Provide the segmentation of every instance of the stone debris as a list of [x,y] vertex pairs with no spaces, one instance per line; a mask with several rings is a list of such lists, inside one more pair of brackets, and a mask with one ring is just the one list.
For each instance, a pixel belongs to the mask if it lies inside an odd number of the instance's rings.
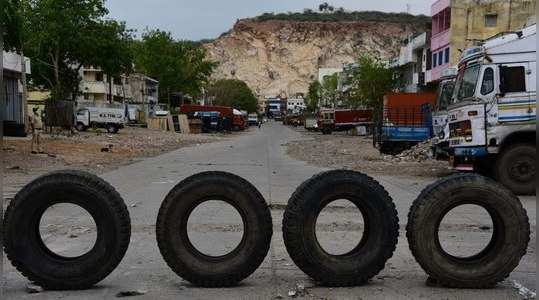
[[299,297],[306,297],[304,296],[308,295],[308,291],[303,283],[297,283],[292,289],[288,291],[288,297],[294,298]]
[[117,293],[116,296],[117,297],[130,297],[143,295],[147,293],[147,291],[143,290],[135,290],[131,291],[122,291]]
[[384,158],[388,157],[390,160],[403,161],[411,161],[420,162],[428,160],[433,158],[432,147],[432,143],[430,139],[426,141],[418,144],[409,149],[404,151],[397,155],[393,156],[384,156]]
[[26,287],[26,289],[27,293],[31,294],[35,294],[43,292],[43,288],[39,286],[32,284],[28,284]]
[[524,298],[522,299],[535,299],[536,297],[536,292],[534,292],[527,288],[521,284],[514,280],[513,279],[512,284],[513,288],[517,290],[520,296]]

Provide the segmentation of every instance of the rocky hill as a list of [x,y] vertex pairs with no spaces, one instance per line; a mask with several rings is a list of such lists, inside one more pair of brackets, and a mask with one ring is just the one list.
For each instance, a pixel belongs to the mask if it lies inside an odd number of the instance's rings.
[[220,63],[214,75],[215,79],[234,78],[245,81],[260,97],[281,95],[288,96],[306,92],[310,82],[318,77],[318,69],[340,67],[345,63],[352,63],[358,55],[365,52],[387,59],[397,54],[401,41],[408,36],[425,30],[429,18],[409,16],[401,20],[394,18],[395,14],[387,14],[388,18],[384,18],[384,14],[376,12],[377,18],[358,20],[345,18],[341,21],[315,19],[315,21],[286,17],[286,14],[263,16],[256,18],[239,20],[232,29],[215,40],[204,45],[208,52],[209,58]]

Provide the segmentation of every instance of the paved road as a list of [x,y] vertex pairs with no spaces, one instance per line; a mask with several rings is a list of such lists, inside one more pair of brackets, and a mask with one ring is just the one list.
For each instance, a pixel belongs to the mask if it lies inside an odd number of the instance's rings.
[[[113,299],[118,292],[129,290],[145,290],[145,294],[135,299],[273,299],[279,295],[286,298],[288,291],[298,283],[305,283],[310,297],[317,299],[405,299],[428,298],[459,299],[463,298],[494,299],[519,298],[518,292],[512,287],[514,281],[532,289],[536,274],[535,255],[535,234],[533,234],[529,254],[525,256],[520,265],[505,282],[491,290],[460,290],[426,287],[424,283],[426,276],[410,254],[403,229],[406,223],[406,216],[412,201],[426,185],[434,180],[380,176],[375,176],[389,192],[396,204],[401,224],[399,243],[393,257],[388,262],[385,269],[366,286],[350,288],[329,288],[317,287],[292,263],[285,250],[281,232],[282,208],[295,188],[312,175],[324,170],[290,158],[285,154],[287,142],[303,138],[300,134],[276,123],[268,123],[260,130],[254,129],[237,138],[221,142],[182,149],[156,157],[147,159],[106,174],[102,176],[119,190],[129,207],[133,225],[131,243],[127,255],[117,269],[95,288],[85,291],[55,292],[44,292],[36,296],[25,292],[27,281],[10,266],[6,268],[6,298],[73,299]],[[219,170],[232,172],[245,178],[255,185],[274,207],[273,212],[274,234],[270,253],[261,267],[238,287],[221,289],[207,289],[194,287],[174,274],[167,266],[159,254],[155,239],[155,221],[161,201],[172,187],[187,176],[206,170]],[[237,230],[212,230],[236,225],[234,212],[221,207],[217,204],[200,212],[193,221],[193,238],[205,249],[224,247],[230,248],[239,235]],[[333,209],[325,218],[326,222],[320,238],[333,246],[349,247],[358,236],[351,228],[361,228],[354,216],[352,208]],[[469,241],[458,250],[469,250],[486,241],[490,233],[475,231],[471,233],[456,229],[446,234],[452,244],[457,245],[460,239]],[[449,220],[451,224],[467,224],[474,222],[488,225],[489,220],[480,216],[475,210],[467,210]],[[522,198],[534,229],[536,224],[535,207],[535,197]],[[66,249],[65,239],[52,239],[52,247]],[[77,240],[84,240],[84,232],[78,234],[81,239],[69,239],[70,245],[76,245]],[[60,218],[65,212],[53,212],[53,218]]]

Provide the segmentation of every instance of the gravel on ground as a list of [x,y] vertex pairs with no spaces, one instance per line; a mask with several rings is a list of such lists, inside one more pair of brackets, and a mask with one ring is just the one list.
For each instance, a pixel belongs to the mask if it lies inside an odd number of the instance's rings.
[[288,143],[287,154],[296,159],[301,160],[313,165],[330,168],[342,168],[365,172],[370,174],[404,176],[435,177],[441,177],[446,176],[452,173],[446,161],[438,161],[423,155],[417,156],[415,152],[410,154],[410,156],[395,156],[380,154],[378,150],[373,146],[372,137],[355,136],[342,132],[335,132],[331,135],[324,135],[318,132],[311,132],[298,128],[305,138],[301,140]]

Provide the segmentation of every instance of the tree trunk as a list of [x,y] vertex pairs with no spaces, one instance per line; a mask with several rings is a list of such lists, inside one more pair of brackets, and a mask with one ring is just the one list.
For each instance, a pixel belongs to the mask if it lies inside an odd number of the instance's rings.
[[109,102],[111,105],[113,101],[112,88],[112,77],[109,75],[107,75],[108,79],[107,77],[109,84],[109,92],[108,99],[109,97]]

